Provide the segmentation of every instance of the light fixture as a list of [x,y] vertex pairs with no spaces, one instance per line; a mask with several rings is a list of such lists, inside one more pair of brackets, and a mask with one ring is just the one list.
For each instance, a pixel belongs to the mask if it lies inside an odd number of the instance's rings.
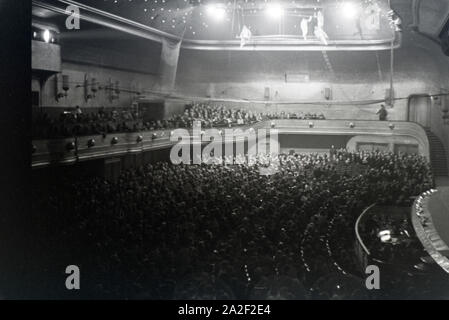
[[[55,77],[55,97],[56,101],[58,101],[62,98],[68,96],[68,92],[70,88],[69,83],[69,77],[70,76],[66,75],[57,74]],[[62,89],[64,92],[60,91]]]
[[83,83],[84,94],[85,102],[87,102],[91,99],[95,97],[93,93],[92,95],[90,91],[89,92],[90,83],[92,83],[90,80],[89,82],[89,78],[88,74],[85,74],[84,77],[84,85]]
[[49,43],[51,38],[51,34],[49,30],[47,29],[43,31],[43,40],[47,43]]
[[380,237],[380,239],[381,241],[385,243],[385,242],[389,242],[391,239],[391,235],[389,234],[387,234]]
[[91,90],[93,94],[93,97],[95,97],[95,95],[98,90],[97,82],[96,78],[92,78],[91,81]]
[[88,147],[90,148],[94,146],[95,146],[95,139],[91,138],[93,139],[89,139],[87,143]]
[[111,144],[114,145],[118,143],[118,137],[113,137],[111,140]]
[[349,124],[350,128],[354,128],[355,126],[356,125],[352,122]]
[[284,11],[282,7],[279,3],[268,3],[265,9],[266,15],[273,19],[278,19],[282,17],[284,13]]
[[358,8],[355,3],[351,2],[347,2],[342,5],[342,14],[345,18],[350,19],[352,19],[356,17],[358,13]]
[[143,136],[142,135],[138,135],[136,139],[137,143],[139,143],[143,141]]
[[392,131],[395,127],[396,126],[392,123],[391,124],[390,122],[389,127]]
[[75,142],[71,141],[73,142],[68,142],[66,145],[66,147],[67,151],[71,151],[74,150],[76,145],[75,146]]
[[153,140],[157,138],[157,134],[155,132],[154,134],[153,132],[152,137]]
[[62,75],[62,88],[65,92],[66,97],[67,95],[67,90],[68,92],[70,88],[69,83],[69,75]]
[[109,81],[106,87],[106,90],[108,93],[110,103],[113,103],[114,100],[118,100],[120,98],[119,93],[120,95],[119,81],[116,81],[115,84],[112,82],[112,79],[109,79]]
[[309,128],[313,128],[314,127],[314,123],[313,122],[309,122]]
[[206,5],[206,12],[208,16],[216,21],[222,21],[226,16],[226,10],[222,5],[216,4]]

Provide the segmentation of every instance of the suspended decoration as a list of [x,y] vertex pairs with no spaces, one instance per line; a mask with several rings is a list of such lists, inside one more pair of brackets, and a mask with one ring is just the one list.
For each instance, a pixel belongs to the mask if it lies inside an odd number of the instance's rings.
[[391,30],[397,32],[401,30],[401,18],[390,8],[388,0],[225,0],[105,0],[97,5],[100,9],[161,30],[183,38],[191,38],[209,40],[238,40],[242,49],[250,41],[269,38],[292,39],[327,45],[335,41],[344,40],[383,40],[391,38]]
[[327,41],[329,38],[325,31],[324,30],[324,17],[321,11],[318,11],[315,15],[316,20],[317,18],[317,23],[315,27],[314,33],[317,38],[326,45],[328,45],[328,41]]
[[313,17],[311,16],[307,17],[309,18],[303,17],[301,20],[301,27],[302,35],[304,40],[307,41],[307,37],[309,28],[309,24],[312,20]]
[[252,34],[248,27],[245,25],[244,24],[241,32],[240,35],[240,46],[241,48],[247,43],[250,41]]

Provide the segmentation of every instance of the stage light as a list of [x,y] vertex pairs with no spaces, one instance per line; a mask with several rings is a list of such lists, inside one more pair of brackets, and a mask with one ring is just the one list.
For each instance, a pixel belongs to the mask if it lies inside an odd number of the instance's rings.
[[45,30],[43,33],[43,38],[46,43],[49,43],[51,38],[51,34],[49,30]]
[[266,13],[269,17],[274,19],[278,19],[283,16],[284,12],[284,11],[281,5],[277,3],[271,3],[267,5],[265,11]]
[[215,19],[216,21],[220,21],[224,19],[226,16],[226,9],[222,6],[215,4],[217,5],[208,5],[206,8],[206,12],[209,17]]
[[342,12],[344,17],[350,19],[352,19],[356,17],[358,13],[358,9],[357,6],[353,3],[349,2],[342,4]]

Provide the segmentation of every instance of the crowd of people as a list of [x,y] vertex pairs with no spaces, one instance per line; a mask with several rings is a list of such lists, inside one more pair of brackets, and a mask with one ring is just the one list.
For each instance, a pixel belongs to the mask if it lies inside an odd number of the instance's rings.
[[169,121],[175,124],[175,127],[190,127],[194,121],[202,121],[202,127],[216,127],[234,125],[247,125],[261,121],[279,119],[311,119],[324,120],[325,117],[322,113],[318,115],[314,113],[305,113],[301,112],[297,113],[283,112],[254,112],[239,108],[228,108],[223,105],[215,105],[195,103],[187,106],[183,114],[173,115]]
[[[34,187],[33,208],[42,214],[37,225],[48,245],[47,260],[65,263],[74,261],[84,268],[83,292],[91,297],[113,298],[188,299],[302,299],[315,298],[319,299],[370,298],[356,264],[354,249],[354,223],[362,210],[373,203],[395,205],[408,204],[409,199],[434,186],[428,162],[418,155],[395,154],[375,152],[349,152],[345,150],[334,150],[330,154],[284,154],[274,157],[267,156],[232,165],[176,165],[160,162],[124,172],[117,181],[111,182],[99,177],[55,177],[56,181],[43,183],[39,180]],[[276,173],[269,175],[260,174],[260,169],[273,161],[279,164]]]
[[57,117],[52,117],[45,113],[39,113],[34,117],[32,129],[33,138],[44,139],[103,134],[146,131],[180,128],[190,128],[194,121],[201,121],[202,127],[206,128],[215,127],[247,125],[261,121],[276,119],[325,119],[324,114],[277,112],[254,112],[239,108],[201,103],[187,104],[183,113],[171,115],[168,119],[152,120],[144,119],[142,112],[135,109],[107,109],[103,107],[95,111],[83,111],[78,106],[73,110],[64,111]]
[[78,106],[73,110],[67,110],[60,113],[58,117],[53,117],[46,113],[39,113],[33,118],[32,133],[33,139],[42,139],[61,138],[77,136],[106,134],[110,133],[133,132],[141,131],[147,129],[144,125],[142,117],[137,112],[130,109],[107,109],[102,107],[95,111],[85,112]]

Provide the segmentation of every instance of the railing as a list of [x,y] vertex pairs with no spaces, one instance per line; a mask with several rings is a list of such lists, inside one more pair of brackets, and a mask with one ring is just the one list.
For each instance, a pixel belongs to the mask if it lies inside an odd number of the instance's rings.
[[[170,141],[171,129],[162,130],[102,135],[91,135],[59,139],[39,140],[33,140],[32,166],[37,167],[49,165],[55,163],[72,163],[78,161],[146,151],[155,149],[168,148],[179,141]],[[263,121],[250,125],[235,127],[231,129],[239,129],[243,131],[241,135],[245,138],[245,131],[251,128],[256,129],[276,129],[278,134],[336,135],[381,137],[389,139],[394,136],[411,138],[419,142],[422,155],[429,157],[429,143],[424,129],[417,124],[405,122],[336,120],[305,120],[284,119]]]
[[356,237],[355,246],[355,251],[360,264],[361,270],[365,270],[368,264],[369,264],[370,256],[370,252],[369,250],[364,243],[359,231],[360,223],[368,212],[376,205],[376,202],[365,209],[362,213],[358,218],[355,225],[355,233]]
[[449,193],[449,188],[442,188],[442,190],[434,190],[428,191],[418,197],[415,201],[412,207],[411,214],[412,223],[418,238],[419,238],[424,248],[435,261],[445,272],[449,273],[449,258],[440,253],[444,251],[448,252],[448,245],[444,243],[440,236],[437,232],[432,218],[432,214],[429,209],[429,202],[436,197],[435,193],[444,192],[447,196]]

